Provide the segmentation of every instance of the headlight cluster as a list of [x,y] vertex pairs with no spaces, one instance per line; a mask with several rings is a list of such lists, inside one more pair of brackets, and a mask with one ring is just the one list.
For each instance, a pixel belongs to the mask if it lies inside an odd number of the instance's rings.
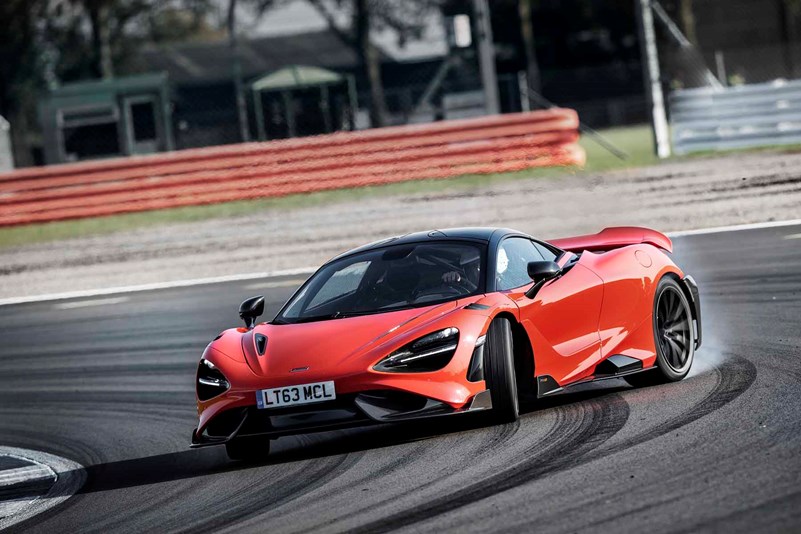
[[441,369],[447,365],[455,353],[459,338],[459,330],[453,326],[420,338],[398,349],[375,365],[374,370],[388,372],[422,372],[435,371]]
[[200,401],[204,401],[212,398],[226,391],[231,385],[220,370],[209,361],[201,358],[197,373],[197,395]]

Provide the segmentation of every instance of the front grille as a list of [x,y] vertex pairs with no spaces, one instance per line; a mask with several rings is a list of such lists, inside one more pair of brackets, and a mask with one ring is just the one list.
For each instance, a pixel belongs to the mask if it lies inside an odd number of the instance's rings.
[[248,417],[238,435],[244,435],[269,433],[284,434],[320,431],[343,426],[352,426],[369,422],[368,418],[354,404],[355,395],[343,395],[332,401],[286,408],[272,409],[259,409],[255,406],[248,408]]
[[424,408],[428,400],[426,397],[401,391],[383,390],[363,392],[359,396],[364,402],[381,409],[396,413],[410,412],[420,410]]
[[356,394],[342,395],[331,401],[300,406],[275,409],[259,409],[255,406],[226,410],[215,417],[207,427],[206,434],[212,438],[221,438],[230,436],[239,426],[245,416],[247,416],[237,435],[241,436],[265,434],[275,436],[317,432],[363,425],[395,419],[402,420],[404,416],[416,417],[428,415],[436,415],[453,411],[447,405],[415,394],[389,390],[374,390]]
[[205,432],[209,437],[218,438],[228,437],[236,430],[245,415],[247,408],[234,408],[222,412],[212,419],[209,423]]

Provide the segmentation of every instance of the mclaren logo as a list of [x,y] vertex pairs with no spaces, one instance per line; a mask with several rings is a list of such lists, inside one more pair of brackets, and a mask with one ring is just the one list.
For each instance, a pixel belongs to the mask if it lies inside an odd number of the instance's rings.
[[309,367],[307,366],[303,367],[298,367],[291,369],[290,373],[291,372],[301,372],[309,370]]

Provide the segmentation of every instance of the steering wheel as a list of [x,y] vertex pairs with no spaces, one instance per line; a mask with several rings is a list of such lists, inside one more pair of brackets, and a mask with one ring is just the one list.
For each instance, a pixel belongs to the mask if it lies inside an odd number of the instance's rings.
[[[466,290],[471,293],[477,289],[477,285],[468,279],[464,272],[459,272],[455,270],[460,279],[453,281],[444,281],[449,287],[458,290]],[[459,291],[460,295],[463,291]]]

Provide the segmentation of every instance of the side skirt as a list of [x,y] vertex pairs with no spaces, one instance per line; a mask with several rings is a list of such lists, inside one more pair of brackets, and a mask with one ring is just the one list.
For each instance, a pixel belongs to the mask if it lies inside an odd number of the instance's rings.
[[565,386],[560,386],[550,375],[541,375],[536,378],[537,390],[537,398],[549,397],[570,392],[571,389],[577,386],[593,382],[597,382],[614,378],[618,378],[651,370],[654,367],[642,368],[642,361],[623,355],[612,355],[597,365],[595,369],[595,374],[591,376]]

